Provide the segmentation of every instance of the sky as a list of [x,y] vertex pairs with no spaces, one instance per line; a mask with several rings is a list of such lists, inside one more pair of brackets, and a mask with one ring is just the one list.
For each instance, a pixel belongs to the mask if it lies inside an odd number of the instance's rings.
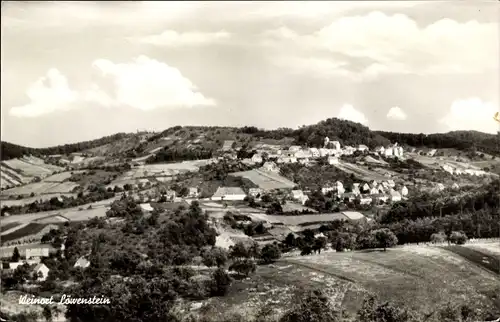
[[499,110],[500,7],[496,1],[426,1],[270,2],[15,2],[3,1],[1,15],[1,137],[3,141],[34,147],[44,147],[93,139],[119,132],[134,132],[138,130],[160,131],[176,125],[256,126],[261,128],[296,127],[335,117],[359,122],[375,130],[421,133],[473,130],[496,134],[500,123],[493,121],[493,114]]

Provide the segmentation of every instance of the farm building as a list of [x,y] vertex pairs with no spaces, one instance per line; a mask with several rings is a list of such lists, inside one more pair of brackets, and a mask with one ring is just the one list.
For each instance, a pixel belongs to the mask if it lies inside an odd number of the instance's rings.
[[309,199],[307,195],[304,194],[302,190],[292,190],[292,197],[293,199],[299,201],[303,206],[308,199]]
[[215,193],[211,198],[211,200],[230,200],[234,201],[239,200],[244,200],[246,196],[245,192],[239,187],[219,187]]
[[45,281],[45,280],[47,277],[49,272],[49,268],[44,264],[42,263],[40,263],[36,265],[33,270],[33,273],[38,275],[38,281]]
[[82,256],[75,262],[74,267],[77,267],[86,268],[90,266],[90,262]]

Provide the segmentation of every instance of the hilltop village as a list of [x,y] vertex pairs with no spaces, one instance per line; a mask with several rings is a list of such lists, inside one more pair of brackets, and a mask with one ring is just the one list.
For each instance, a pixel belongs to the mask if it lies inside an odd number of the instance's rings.
[[[83,146],[76,152],[59,148],[60,153],[40,153],[33,150],[1,161],[1,239],[3,303],[14,312],[19,309],[13,302],[16,294],[80,294],[91,292],[115,294],[110,285],[119,280],[122,287],[129,287],[131,277],[138,278],[146,289],[165,274],[179,283],[186,283],[184,291],[176,290],[174,298],[183,300],[176,307],[171,300],[162,299],[185,313],[199,316],[203,306],[215,321],[221,317],[212,311],[219,305],[230,311],[250,299],[254,306],[274,310],[277,319],[283,312],[283,305],[299,285],[294,279],[286,290],[274,283],[284,277],[269,277],[286,271],[296,280],[302,274],[326,274],[324,268],[339,278],[322,277],[321,282],[342,283],[342,297],[355,292],[377,291],[372,278],[346,272],[361,272],[361,265],[372,265],[367,272],[381,268],[383,263],[397,269],[396,259],[407,258],[420,263],[411,269],[428,269],[427,285],[436,284],[435,267],[422,264],[430,259],[418,251],[421,244],[431,243],[435,256],[473,256],[467,243],[484,240],[484,244],[474,246],[489,261],[476,264],[491,271],[496,263],[492,244],[500,234],[498,221],[499,191],[498,157],[480,151],[410,145],[407,139],[391,142],[385,139],[364,144],[353,144],[341,139],[331,139],[326,135],[301,143],[287,137],[267,138],[246,129],[236,131],[219,128],[175,127],[161,133],[138,133],[103,139],[93,146]],[[83,315],[89,319],[99,312],[87,306],[68,305],[57,307],[33,306],[31,311],[23,314],[73,317]],[[398,296],[406,287],[394,287],[394,294],[382,298],[399,303]],[[242,297],[237,304],[220,303],[229,294]],[[100,287],[89,282],[96,273],[108,282]],[[273,304],[263,300],[278,291],[280,300]],[[496,299],[492,297],[485,312],[495,312]],[[358,303],[349,309],[353,315],[365,304]],[[426,301],[410,304],[409,309],[418,310]],[[499,289],[493,282],[487,289],[491,293]],[[259,284],[267,285],[265,290],[253,291]],[[368,249],[382,251],[378,253],[362,253]],[[394,272],[385,278],[395,278]]]

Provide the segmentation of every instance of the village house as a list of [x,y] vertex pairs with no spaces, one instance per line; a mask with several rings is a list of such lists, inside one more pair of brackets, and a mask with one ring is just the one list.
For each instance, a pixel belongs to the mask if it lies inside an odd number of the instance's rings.
[[369,151],[369,148],[365,145],[359,145],[357,150],[362,152]]
[[393,155],[393,148],[389,147],[385,149],[383,153],[386,157],[394,156]]
[[249,192],[248,195],[255,198],[261,197],[260,196],[262,193],[262,189],[260,188],[249,188]]
[[375,152],[381,155],[385,154],[385,148],[382,146],[377,147],[375,148]]
[[328,192],[335,191],[336,189],[335,185],[329,184],[327,184],[321,188],[322,195],[323,193],[324,195],[328,193]]
[[353,193],[345,193],[345,192],[341,194],[341,200],[343,200],[345,202],[351,202],[355,200],[356,199],[356,195]]
[[320,157],[324,157],[328,155],[328,150],[324,148],[320,148],[319,151]]
[[292,198],[297,201],[299,201],[302,205],[306,204],[304,203],[309,199],[307,195],[306,196],[302,190],[292,190]]
[[251,159],[253,161],[251,162],[258,163],[262,163],[263,160],[261,155],[259,154],[254,154]]
[[370,203],[374,200],[371,197],[367,196],[365,196],[359,195],[357,198],[359,201],[361,205],[371,204]]
[[336,192],[337,190],[337,195],[339,196],[345,192],[345,189],[342,182],[338,181],[336,181],[335,186]]
[[381,193],[374,195],[372,197],[379,202],[381,202],[381,201],[385,203],[389,198],[387,195],[383,194],[379,194]]
[[288,150],[291,152],[297,152],[301,150],[301,147],[296,145],[292,146],[290,146]]
[[380,192],[377,186],[373,187],[370,189],[370,190],[369,194],[374,195],[379,194]]
[[49,271],[50,271],[48,267],[44,264],[42,263],[40,263],[36,265],[33,270],[33,274],[35,274],[38,276],[37,280],[40,281],[45,281],[48,276]]
[[298,163],[304,165],[309,165],[310,161],[309,158],[300,158],[302,159],[298,159]]
[[435,149],[430,150],[428,153],[427,151],[427,156],[432,157],[434,157],[437,152],[437,150]]
[[331,144],[335,150],[339,151],[341,150],[341,146],[339,142],[337,141],[334,141],[330,142],[330,146]]
[[330,141],[328,137],[325,137],[324,140],[324,146],[323,144],[324,148],[328,148],[329,144]]
[[392,202],[397,202],[401,201],[401,194],[397,191],[391,189],[390,194],[390,198]]
[[329,156],[328,159],[328,164],[332,165],[337,164],[339,164],[339,160],[338,157],[333,156]]
[[74,267],[77,268],[86,268],[90,266],[90,262],[82,256],[75,262]]
[[239,187],[219,187],[215,193],[211,198],[211,200],[218,201],[227,200],[231,201],[235,201],[244,200],[246,196],[245,192]]
[[168,202],[169,201],[173,201],[176,197],[176,192],[173,190],[167,190],[165,194],[165,196]]
[[455,171],[454,172],[454,168],[450,165],[448,164],[444,164],[443,166],[442,164],[442,167],[444,171],[449,173],[453,175]]
[[273,162],[269,161],[264,163],[261,169],[265,171],[277,173],[281,172],[280,171],[279,167]]
[[459,185],[457,183],[453,183],[452,188],[453,189],[459,189]]
[[406,186],[404,186],[401,188],[401,192],[400,192],[402,196],[407,196],[408,194],[408,190]]
[[390,188],[394,188],[395,186],[395,182],[392,180],[387,180],[387,183]]
[[356,150],[357,149],[351,146],[345,146],[343,150],[343,154],[348,155],[353,155]]
[[445,187],[442,183],[438,183],[436,186],[436,187],[438,191],[442,191],[446,188]]
[[361,191],[361,192],[365,193],[369,193],[370,189],[370,186],[366,183],[362,186]]
[[41,248],[30,248],[25,250],[25,255],[26,259],[37,258],[45,257],[49,257],[49,249],[48,247],[45,247]]
[[188,197],[191,198],[197,198],[199,194],[198,188],[196,187],[191,187],[189,188]]
[[313,158],[317,158],[320,157],[320,153],[318,149],[316,148],[310,148],[309,150],[312,155]]
[[301,159],[308,158],[312,157],[312,155],[309,151],[301,150],[300,150],[295,152],[294,157],[300,160]]

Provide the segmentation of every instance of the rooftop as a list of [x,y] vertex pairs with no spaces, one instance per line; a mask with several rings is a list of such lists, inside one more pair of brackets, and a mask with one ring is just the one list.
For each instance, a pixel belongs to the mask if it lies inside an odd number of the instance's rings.
[[214,197],[222,197],[228,195],[245,195],[245,192],[239,187],[219,187],[213,196]]

